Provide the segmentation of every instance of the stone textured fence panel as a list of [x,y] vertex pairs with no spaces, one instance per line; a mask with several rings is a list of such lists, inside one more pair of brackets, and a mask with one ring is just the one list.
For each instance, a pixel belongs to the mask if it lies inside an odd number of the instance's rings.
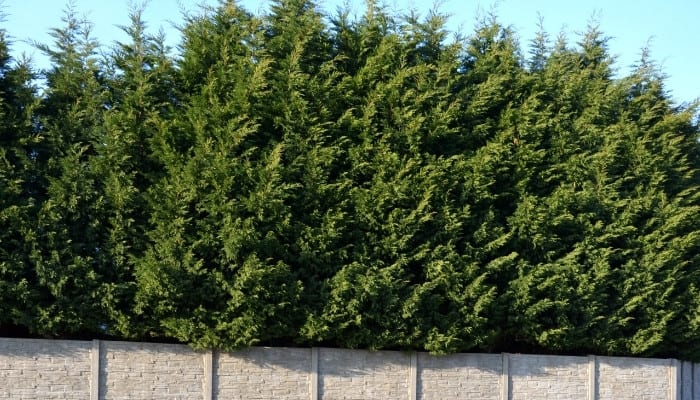
[[24,400],[45,399],[52,399],[81,400],[90,398],[91,386],[91,343],[82,341],[56,341],[17,339],[0,339],[0,399]]
[[477,399],[482,400],[499,400],[501,395],[499,390],[502,373],[502,355],[486,354],[457,354],[446,357],[434,357],[424,353],[418,353],[418,398],[426,400],[442,400],[446,399],[463,400]]
[[549,400],[585,398],[588,392],[588,380],[589,359],[582,357],[548,356],[526,355],[510,355],[508,372],[510,383],[509,392],[511,400]]
[[194,351],[183,345],[102,341],[61,341],[0,338],[0,400],[27,400],[66,399],[70,400],[155,399],[338,400],[342,399],[423,400],[463,399],[480,400],[556,399],[561,400],[622,400],[631,399],[654,400],[700,400],[700,365],[671,359],[652,359],[590,356],[584,357],[509,354],[457,354],[439,358],[423,353],[384,351],[376,352],[322,348],[254,348],[232,353]]
[[287,348],[254,348],[234,353],[219,353],[215,355],[213,371],[214,398],[223,399],[257,400],[266,399],[310,400],[310,385],[311,349]]
[[598,399],[605,400],[669,399],[681,399],[680,393],[676,393],[675,387],[677,384],[676,361],[669,359],[647,359],[612,357],[597,357],[597,385]]
[[116,342],[102,341],[100,351],[100,392],[98,398],[102,400],[145,399],[171,399],[175,398],[192,399],[202,399],[204,390],[203,382],[204,374],[203,356],[194,352],[186,346],[167,344]]
[[406,399],[409,392],[409,379],[410,357],[409,353],[383,351],[375,352],[335,349],[319,349],[319,398],[326,400],[367,400]]

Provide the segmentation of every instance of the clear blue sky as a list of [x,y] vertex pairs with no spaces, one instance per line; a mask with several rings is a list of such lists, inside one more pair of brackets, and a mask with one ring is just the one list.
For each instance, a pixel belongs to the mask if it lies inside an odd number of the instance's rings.
[[[653,58],[661,64],[667,76],[667,88],[676,102],[688,102],[700,97],[700,53],[697,41],[700,37],[700,24],[696,21],[700,13],[700,0],[497,0],[477,1],[443,0],[440,9],[452,16],[448,26],[452,31],[461,28],[465,32],[470,33],[479,10],[489,10],[494,7],[502,23],[512,25],[518,33],[522,44],[527,44],[537,29],[538,13],[543,16],[545,29],[554,37],[561,31],[566,32],[572,42],[576,41],[576,33],[583,31],[593,15],[597,15],[602,31],[613,39],[609,42],[611,53],[617,56],[617,69],[622,74],[626,74],[639,57],[640,49],[649,43]],[[13,50],[31,55],[39,67],[44,67],[46,62],[41,55],[23,42],[29,39],[47,43],[52,42],[47,33],[51,27],[61,26],[61,19],[66,2],[59,0],[0,0],[4,4],[5,20],[2,24],[15,41]],[[101,1],[95,0],[75,0],[77,9],[95,24],[94,35],[104,46],[124,38],[117,26],[128,23],[128,0]],[[163,27],[170,44],[178,44],[179,34],[171,25],[181,21],[181,10],[197,10],[197,4],[216,4],[218,0],[149,0],[144,17],[153,31]],[[404,11],[413,8],[424,11],[432,7],[435,2],[415,0],[409,1],[387,0],[387,4],[396,11]],[[265,10],[267,2],[245,0],[241,3],[252,12]],[[317,1],[325,10],[334,11],[344,0]],[[349,0],[355,10],[362,11],[362,2]]]

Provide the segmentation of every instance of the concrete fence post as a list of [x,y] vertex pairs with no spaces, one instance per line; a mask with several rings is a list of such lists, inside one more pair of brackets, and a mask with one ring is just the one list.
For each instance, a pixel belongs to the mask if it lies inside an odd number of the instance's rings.
[[588,355],[588,395],[587,400],[597,400],[597,361],[595,355]]
[[204,372],[203,381],[203,400],[213,400],[213,366],[214,358],[213,354],[214,350],[210,349],[205,351],[203,355],[203,367]]
[[680,384],[681,372],[679,367],[681,363],[675,359],[670,359],[669,366],[669,400],[681,400],[679,395],[683,392],[679,389]]
[[510,396],[510,372],[509,365],[510,355],[507,353],[502,353],[502,369],[500,382],[501,390],[500,396],[500,400],[509,400]]
[[90,352],[91,364],[90,389],[90,400],[99,400],[100,378],[100,356],[101,344],[99,340],[92,340],[92,347]]
[[311,352],[311,369],[310,390],[311,400],[318,400],[318,382],[319,360],[319,348],[315,347],[312,347]]
[[418,356],[417,352],[413,351],[410,356],[409,381],[409,400],[417,400],[417,389],[418,381],[417,383],[418,365]]

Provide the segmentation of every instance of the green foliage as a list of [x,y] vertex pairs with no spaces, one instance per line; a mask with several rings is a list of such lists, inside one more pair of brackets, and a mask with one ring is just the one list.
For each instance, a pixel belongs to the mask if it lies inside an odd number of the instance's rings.
[[31,330],[43,335],[58,336],[80,332],[99,332],[101,324],[106,321],[103,304],[108,298],[109,271],[104,270],[101,260],[103,228],[98,210],[103,200],[98,190],[103,181],[90,162],[96,155],[102,136],[104,93],[98,62],[95,56],[97,44],[90,35],[90,23],[76,18],[76,11],[69,7],[64,18],[65,27],[52,30],[54,45],[38,45],[52,59],[53,65],[45,74],[47,88],[35,115],[41,134],[46,142],[45,153],[40,155],[46,162],[46,199],[40,204],[34,225],[37,233],[30,243],[31,248],[29,256],[39,294],[32,305],[33,324]]
[[265,15],[254,15],[231,0],[186,16],[177,55],[164,46],[163,36],[149,34],[140,8],[132,10],[127,43],[117,43],[100,59],[86,23],[68,9],[64,28],[52,30],[55,44],[40,46],[52,60],[41,95],[32,85],[31,65],[11,60],[4,31],[0,39],[0,330],[16,328],[41,336],[110,336],[138,340],[178,340],[199,348],[231,349],[258,344],[315,345],[426,350],[436,354],[463,351],[533,351],[575,354],[595,353],[700,359],[700,134],[696,107],[675,107],[665,93],[663,74],[645,52],[633,73],[616,79],[606,38],[593,23],[574,46],[561,35],[553,44],[543,29],[530,44],[529,58],[522,55],[516,33],[491,16],[479,22],[471,35],[450,37],[441,13],[393,15],[374,1],[354,20],[346,9],[328,17],[309,0],[277,0]]
[[0,28],[0,245],[0,331],[11,330],[15,326],[24,327],[31,326],[31,298],[36,294],[29,258],[30,248],[27,244],[32,241],[36,232],[33,222],[36,218],[37,206],[45,196],[44,165],[37,156],[42,144],[42,137],[35,131],[32,119],[37,105],[34,87],[30,84],[35,75],[26,61],[15,62],[10,55],[10,45],[5,31]]
[[167,128],[174,113],[173,101],[178,97],[175,68],[164,44],[162,35],[155,36],[147,34],[145,23],[142,19],[142,9],[134,8],[131,14],[131,24],[122,28],[131,40],[126,43],[118,43],[108,61],[111,68],[106,78],[108,108],[104,113],[104,129],[97,155],[91,162],[103,181],[99,189],[102,200],[98,218],[101,222],[104,234],[101,244],[101,267],[110,272],[108,279],[110,295],[108,310],[110,324],[105,327],[110,333],[130,336],[138,332],[138,321],[132,317],[132,306],[136,289],[134,275],[138,262],[143,256],[147,247],[147,233],[151,226],[149,221],[153,212],[148,200],[148,192],[165,174],[164,164],[169,154]]

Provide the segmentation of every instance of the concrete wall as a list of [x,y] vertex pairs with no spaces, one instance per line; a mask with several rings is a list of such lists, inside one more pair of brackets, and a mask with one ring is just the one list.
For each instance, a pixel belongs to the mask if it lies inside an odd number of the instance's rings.
[[426,400],[449,399],[500,400],[532,399],[585,399],[700,400],[700,365],[671,359],[651,359],[608,357],[583,357],[501,354],[457,354],[438,358],[422,353],[384,351],[376,352],[320,348],[253,348],[233,353],[197,352],[181,345],[100,341],[60,341],[17,339],[0,339],[0,400],[79,399],[249,399],[349,400],[386,399]]

